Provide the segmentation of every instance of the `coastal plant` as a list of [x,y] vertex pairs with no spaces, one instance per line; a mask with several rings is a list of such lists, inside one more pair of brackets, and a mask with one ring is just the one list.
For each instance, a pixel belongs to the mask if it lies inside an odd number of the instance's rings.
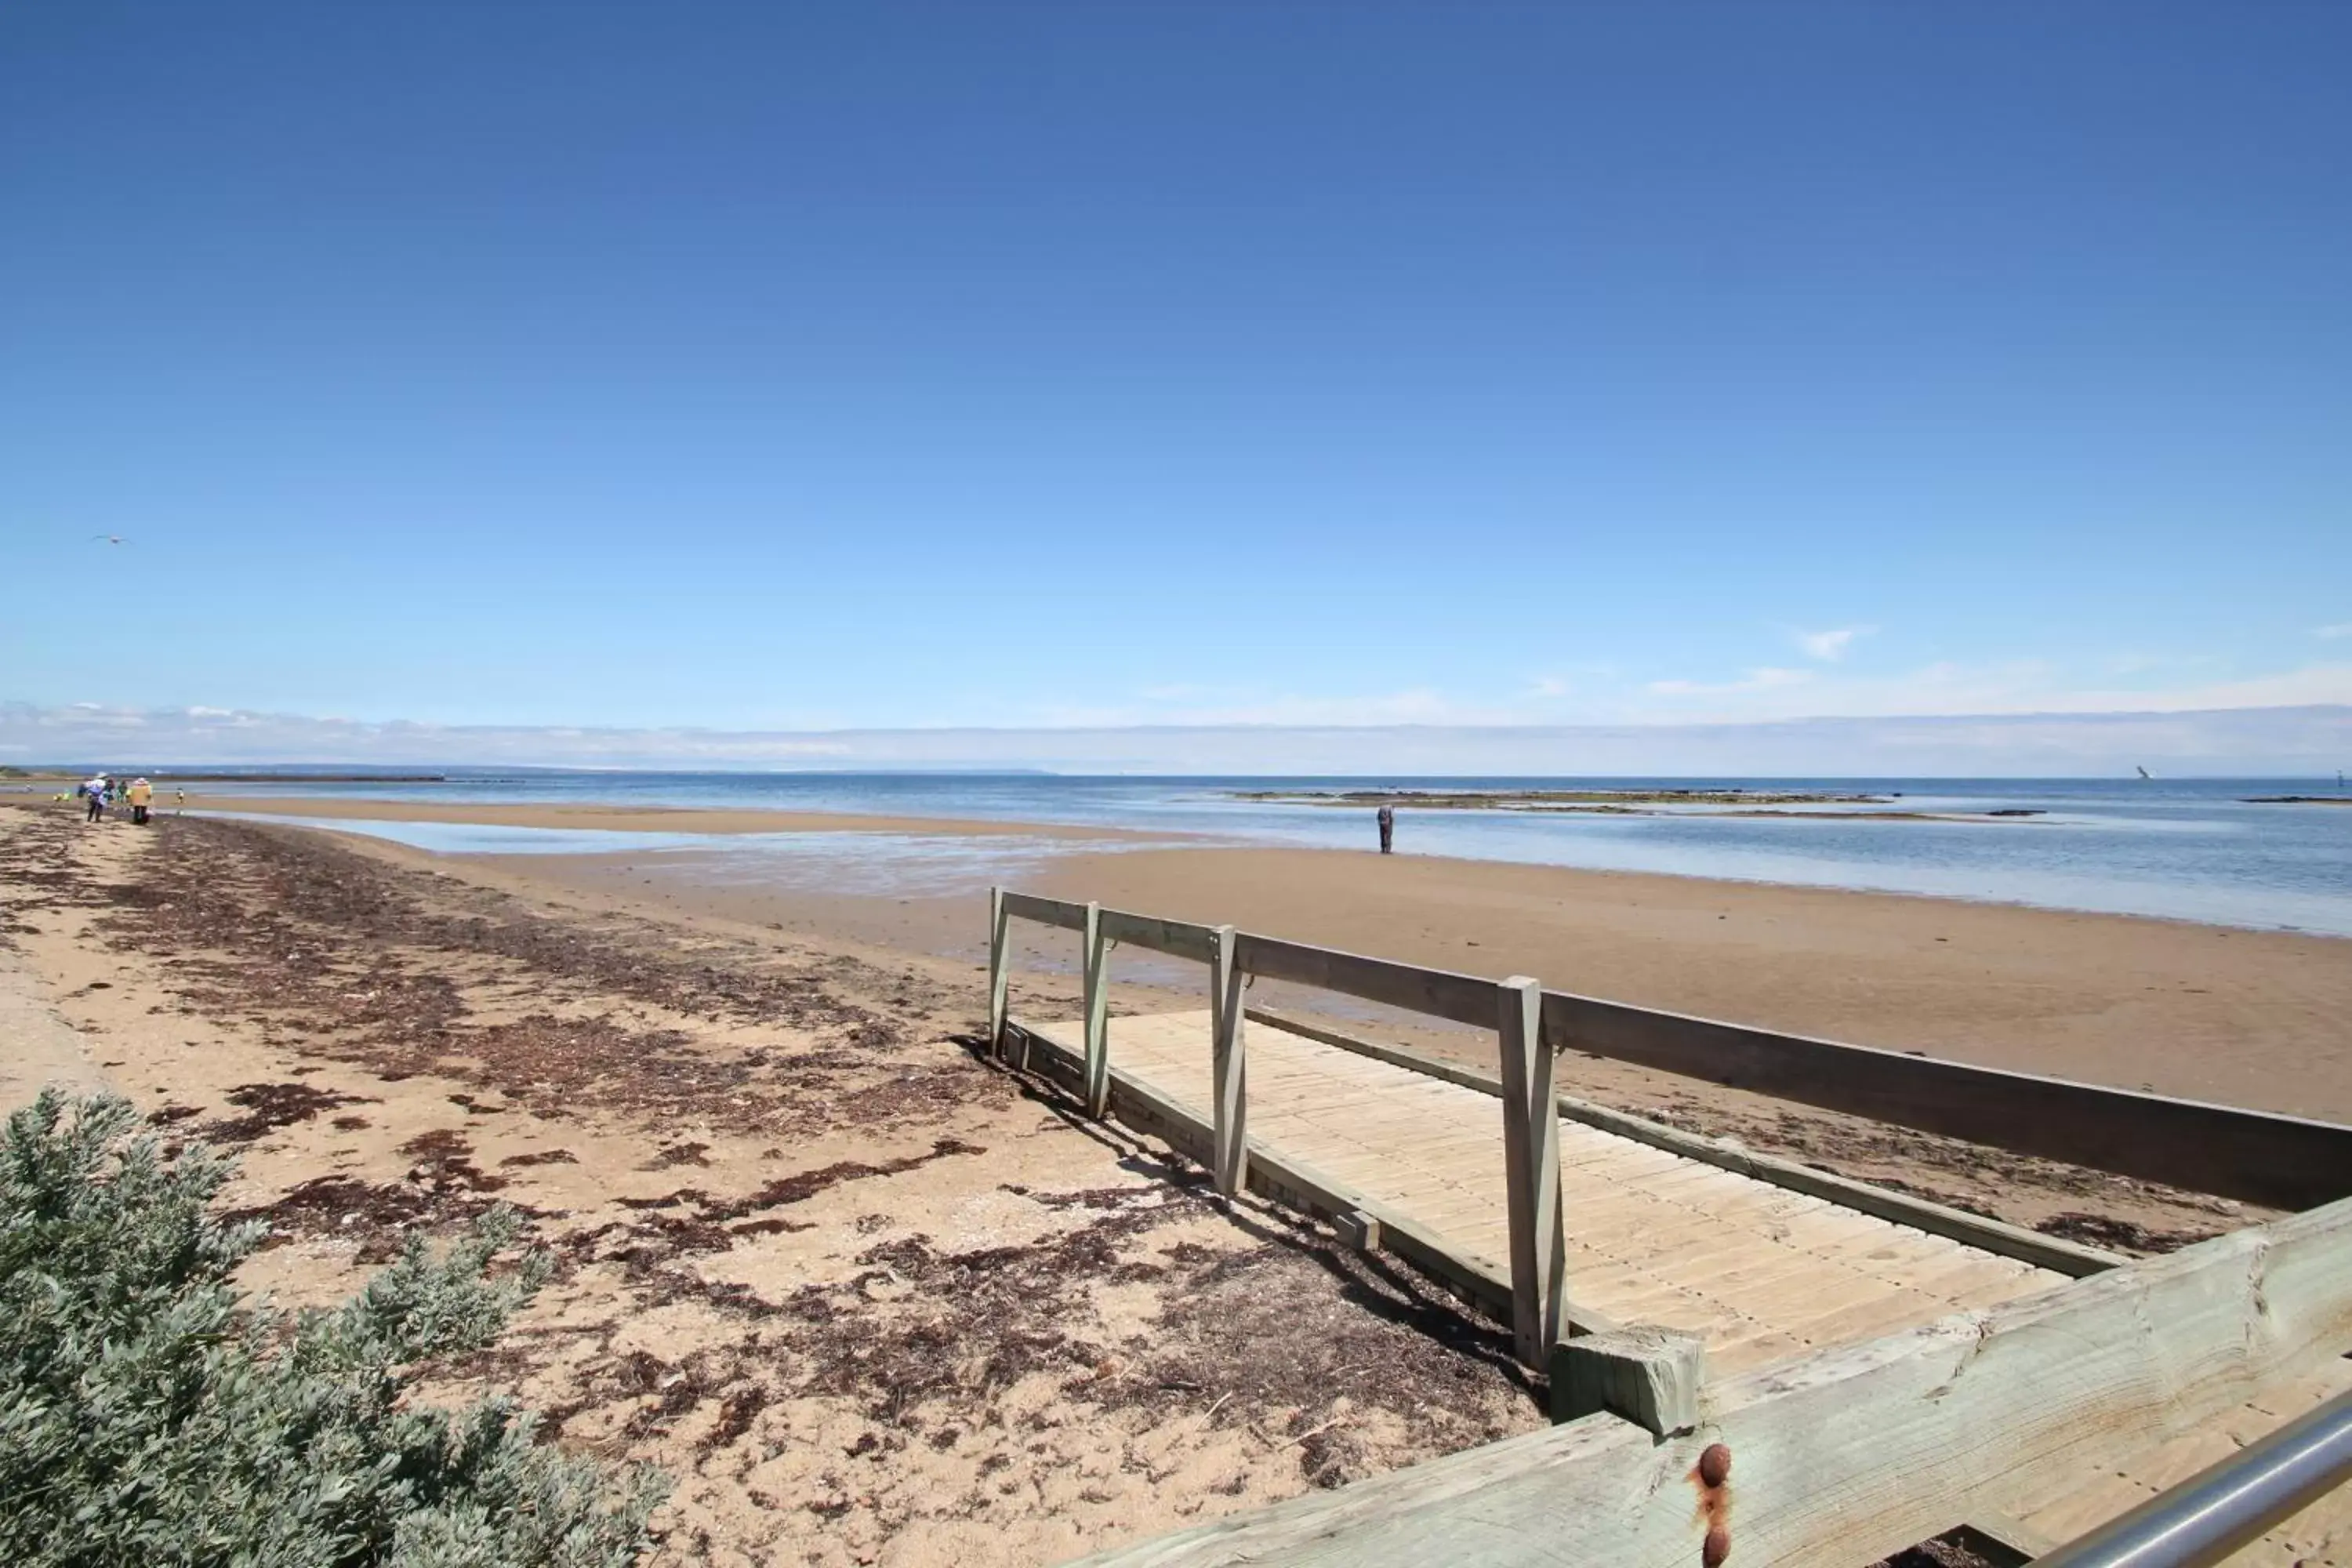
[[488,1214],[437,1255],[417,1236],[356,1295],[333,1308],[289,1313],[238,1291],[229,1278],[267,1233],[260,1223],[222,1226],[210,1208],[234,1166],[200,1144],[167,1158],[122,1099],[44,1094],[9,1118],[0,1146],[0,1554],[14,1565],[252,1564],[621,1568],[639,1556],[666,1484],[651,1471],[614,1471],[539,1442],[536,1417],[499,1396],[450,1411],[406,1398],[422,1369],[439,1357],[489,1346],[549,1272],[544,1253],[517,1249],[522,1226],[510,1210]]

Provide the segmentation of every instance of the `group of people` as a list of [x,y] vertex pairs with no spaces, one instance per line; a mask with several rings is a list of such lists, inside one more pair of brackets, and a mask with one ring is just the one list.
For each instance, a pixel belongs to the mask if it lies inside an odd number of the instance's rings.
[[[133,825],[149,824],[154,787],[144,776],[123,782],[100,773],[77,788],[75,794],[86,800],[88,822],[94,823],[101,821],[108,807],[119,804],[130,807]],[[184,805],[184,790],[177,794],[181,804]]]

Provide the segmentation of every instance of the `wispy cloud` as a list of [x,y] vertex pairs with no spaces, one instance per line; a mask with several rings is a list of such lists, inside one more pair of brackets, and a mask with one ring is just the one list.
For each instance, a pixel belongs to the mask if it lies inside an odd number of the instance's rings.
[[1824,662],[1835,662],[1843,658],[1855,641],[1876,631],[1874,626],[1858,626],[1814,632],[1796,630],[1791,634],[1797,645],[1811,658]]
[[1647,689],[1654,694],[1669,697],[1728,696],[1781,690],[1808,684],[1815,679],[1814,672],[1798,668],[1766,667],[1752,669],[1739,679],[1719,683],[1710,683],[1683,679],[1664,679],[1649,682]]
[[2352,637],[2352,622],[2345,622],[2314,628],[2313,635],[2323,639],[2333,640]]

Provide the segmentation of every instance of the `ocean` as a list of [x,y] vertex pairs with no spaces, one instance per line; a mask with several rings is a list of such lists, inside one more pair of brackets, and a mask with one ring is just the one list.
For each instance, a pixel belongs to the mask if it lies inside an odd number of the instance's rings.
[[[2249,795],[2336,794],[2335,780],[1738,779],[1093,777],[1036,773],[455,771],[442,783],[291,782],[235,786],[240,794],[814,810],[1112,826],[1238,843],[1368,849],[1375,844],[1371,811],[1238,799],[1240,792],[1370,789],[1764,789],[1900,796],[1900,808],[1926,812],[2033,811],[2043,815],[1989,823],[1665,816],[1541,816],[1504,811],[1400,811],[1399,852],[1930,895],[2352,936],[2352,806],[2252,804]],[[1010,826],[1002,845],[878,834],[846,841],[822,835],[606,835],[580,831],[343,822],[334,826],[380,833],[445,852],[689,848],[739,860],[743,877],[792,862],[791,875],[904,886],[930,870],[963,881],[1056,849]]]

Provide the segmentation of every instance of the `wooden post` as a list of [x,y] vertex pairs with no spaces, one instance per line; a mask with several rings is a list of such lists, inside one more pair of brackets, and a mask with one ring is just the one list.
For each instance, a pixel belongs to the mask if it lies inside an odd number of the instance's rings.
[[1108,989],[1106,944],[1101,930],[1099,903],[1090,902],[1087,905],[1082,937],[1083,1004],[1085,1059],[1084,1080],[1087,1115],[1100,1121],[1106,1115],[1109,1088],[1107,1028]]
[[989,1048],[1001,1060],[1003,1055],[1007,1014],[1009,974],[1009,920],[1001,886],[990,889],[990,914]]
[[1211,970],[1213,1038],[1213,1148],[1216,1184],[1220,1192],[1230,1197],[1242,1190],[1247,1180],[1245,1062],[1244,1056],[1243,984],[1244,977],[1235,963],[1235,929],[1229,924],[1214,928],[1214,949]]
[[1693,1429],[1699,1422],[1699,1394],[1704,1370],[1704,1341],[1697,1336],[1651,1325],[1629,1325],[1622,1329],[1559,1342],[1550,1351],[1550,1413],[1556,1426],[1605,1410],[1662,1436]]
[[1559,1206],[1559,1144],[1552,1056],[1542,1037],[1540,982],[1515,975],[1498,986],[1498,1028],[1502,1073],[1507,1214],[1510,1243],[1515,1349],[1523,1364],[1537,1370],[1547,1367],[1551,1347],[1560,1337],[1560,1308],[1565,1297],[1564,1227]]

